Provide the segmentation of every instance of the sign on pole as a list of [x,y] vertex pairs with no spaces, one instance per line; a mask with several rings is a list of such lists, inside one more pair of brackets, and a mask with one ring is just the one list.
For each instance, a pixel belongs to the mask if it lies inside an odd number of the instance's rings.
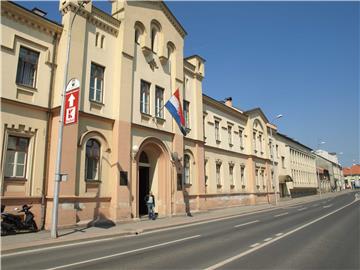
[[75,79],[71,79],[66,88],[65,101],[64,116],[64,125],[68,125],[77,123],[78,119],[78,110],[79,96],[80,84],[79,80]]

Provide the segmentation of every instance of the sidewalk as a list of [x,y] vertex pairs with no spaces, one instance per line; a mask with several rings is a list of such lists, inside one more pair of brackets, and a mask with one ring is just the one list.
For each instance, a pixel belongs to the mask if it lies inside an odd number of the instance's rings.
[[[292,200],[280,200],[277,206],[269,204],[254,205],[248,206],[238,206],[193,213],[192,218],[184,215],[170,217],[158,218],[156,221],[145,219],[120,223],[115,226],[107,228],[105,227],[78,227],[70,229],[62,229],[58,231],[59,235],[58,239],[51,239],[49,231],[42,231],[35,233],[29,233],[5,236],[1,237],[1,252],[32,247],[36,247],[58,244],[67,244],[73,242],[91,240],[142,233],[148,231],[167,228],[176,226],[202,222],[244,214],[250,214],[256,212],[279,208],[307,202],[315,201],[320,199],[319,195],[305,197],[290,199]],[[321,199],[337,196],[345,193],[346,191],[340,192],[323,194]]]

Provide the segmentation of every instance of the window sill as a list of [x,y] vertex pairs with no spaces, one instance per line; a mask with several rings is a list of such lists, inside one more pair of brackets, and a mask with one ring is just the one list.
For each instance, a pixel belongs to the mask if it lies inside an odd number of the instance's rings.
[[86,179],[85,182],[88,184],[99,184],[103,182],[100,180],[90,180]]
[[141,118],[143,119],[150,120],[152,117],[150,114],[143,112],[141,112]]
[[26,182],[27,180],[26,178],[22,178],[10,177],[4,177],[5,182],[6,181],[17,182],[21,183],[19,182]]
[[155,117],[157,122],[158,122],[162,124],[166,121],[165,118],[159,117]]
[[24,91],[33,92],[31,93],[36,92],[38,91],[36,87],[34,87],[26,85],[20,83],[16,83],[18,88]]
[[104,106],[105,104],[104,103],[99,101],[89,99],[91,100],[89,100],[91,104],[91,105],[100,106]]
[[193,185],[190,183],[184,183],[184,187],[191,187]]

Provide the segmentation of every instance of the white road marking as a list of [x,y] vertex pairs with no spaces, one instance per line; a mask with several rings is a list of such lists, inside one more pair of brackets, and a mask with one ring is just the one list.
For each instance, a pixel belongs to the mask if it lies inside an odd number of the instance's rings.
[[330,205],[323,206],[323,208],[328,208],[332,206],[332,204],[328,204]]
[[253,221],[241,224],[233,226],[236,228],[251,224],[259,222],[259,220],[254,220],[256,221]]
[[260,243],[256,243],[252,245],[249,247],[253,247],[252,248],[260,245]]
[[283,233],[277,233],[279,234],[274,235],[278,237],[279,236],[283,235]]
[[308,207],[305,207],[298,209],[298,211],[306,210],[307,208]]
[[271,240],[272,238],[271,237],[269,238],[264,239],[264,242],[267,242]]
[[257,245],[248,250],[241,253],[235,256],[229,258],[214,265],[210,266],[204,270],[212,270],[217,269],[227,264],[243,257],[270,244],[280,240],[281,239],[298,231],[313,224],[349,206],[353,204],[359,200],[355,199],[354,201],[346,205],[316,219],[303,225],[302,225],[297,228],[290,231],[282,235],[277,238],[271,240],[260,245]]
[[48,270],[52,270],[66,268],[76,266],[83,264],[97,261],[114,257],[133,253],[150,249],[171,244],[188,240],[200,237],[202,235],[196,235],[192,236],[167,242],[162,243],[142,248],[127,251],[109,255],[92,259],[82,261],[65,265],[57,266],[52,268],[46,269]]
[[75,243],[61,245],[53,246],[42,248],[35,249],[22,251],[17,252],[13,253],[6,254],[2,254],[1,257],[7,257],[16,255],[20,255],[24,254],[50,250],[59,248],[75,246],[80,245],[89,244],[98,242],[102,242],[112,240],[118,238],[120,238],[120,236],[116,237],[113,237],[95,240],[86,241]]
[[274,215],[274,217],[278,217],[288,215],[288,212],[284,212],[286,213],[277,214],[279,215]]

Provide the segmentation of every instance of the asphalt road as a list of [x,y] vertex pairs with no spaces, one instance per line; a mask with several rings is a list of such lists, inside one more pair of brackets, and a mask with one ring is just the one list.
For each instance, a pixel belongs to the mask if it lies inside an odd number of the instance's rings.
[[259,213],[199,224],[195,226],[155,231],[134,236],[120,237],[41,249],[36,249],[19,253],[6,254],[2,256],[2,269],[209,269],[360,269],[360,200],[354,201],[355,193],[346,193],[339,196],[294,206],[285,207]]

